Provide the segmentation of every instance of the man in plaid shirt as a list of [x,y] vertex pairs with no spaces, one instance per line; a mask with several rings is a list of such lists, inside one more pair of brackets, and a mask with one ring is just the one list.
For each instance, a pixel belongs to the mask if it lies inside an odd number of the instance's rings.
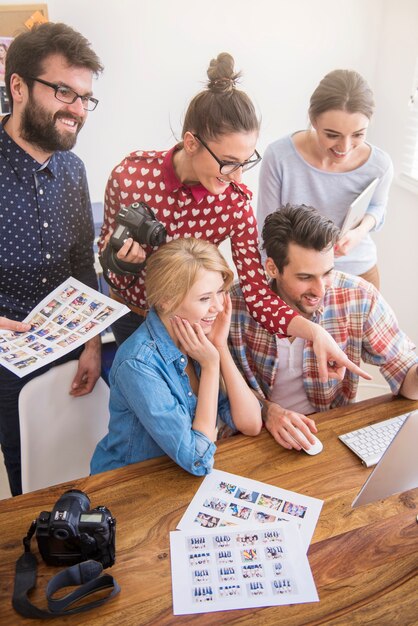
[[[331,334],[350,360],[360,366],[360,360],[377,365],[390,386],[392,393],[418,400],[418,359],[411,341],[399,328],[393,311],[374,287],[362,279],[334,270],[334,246],[339,236],[339,228],[311,207],[286,205],[267,217],[262,232],[263,243],[267,254],[266,267],[273,289],[287,304],[307,318],[321,325]],[[320,382],[316,361],[310,341],[292,337],[281,339],[266,332],[249,314],[239,286],[235,284],[231,291],[233,309],[230,333],[230,347],[234,360],[249,384],[263,401],[263,416],[266,427],[278,443],[289,449],[309,448],[314,442],[312,434],[317,432],[314,420],[306,416],[312,413],[347,404],[355,400],[358,384],[358,376],[348,371],[335,371],[334,377],[325,383]]]

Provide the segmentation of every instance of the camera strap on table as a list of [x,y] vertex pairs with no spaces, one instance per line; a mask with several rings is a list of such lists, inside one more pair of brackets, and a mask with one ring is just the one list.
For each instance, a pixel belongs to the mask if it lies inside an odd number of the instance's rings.
[[[46,595],[48,603],[48,611],[38,608],[29,601],[28,594],[36,585],[37,561],[36,556],[30,552],[30,542],[36,528],[36,521],[33,521],[27,535],[23,540],[25,550],[16,562],[15,581],[12,602],[14,609],[25,617],[46,619],[83,612],[102,605],[119,593],[120,587],[112,576],[108,574],[101,575],[104,568],[101,563],[91,560],[81,562],[66,569],[55,575],[49,582],[46,589]],[[71,607],[74,603],[104,589],[111,589],[110,593],[106,597],[97,599],[81,606]],[[79,586],[75,590],[58,599],[52,597],[59,589],[69,586]]]

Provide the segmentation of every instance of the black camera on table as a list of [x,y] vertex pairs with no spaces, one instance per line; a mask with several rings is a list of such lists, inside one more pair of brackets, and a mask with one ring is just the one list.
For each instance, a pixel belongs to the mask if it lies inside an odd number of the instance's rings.
[[117,258],[117,253],[129,237],[140,244],[154,247],[159,246],[166,241],[167,234],[164,225],[158,221],[152,209],[146,204],[142,202],[135,202],[129,206],[121,209],[116,216],[117,225],[112,235],[108,244],[100,257],[100,262],[104,271],[104,276],[109,283],[113,286],[108,279],[108,270],[118,275],[135,275],[144,267],[145,263],[136,264],[125,262]]
[[64,493],[56,503],[51,512],[43,511],[35,521],[36,525],[35,532],[39,550],[44,561],[50,565],[71,565],[92,559],[101,562],[104,568],[111,567],[115,561],[115,539],[116,521],[107,508],[102,505],[90,510],[90,498],[83,492],[75,488]]

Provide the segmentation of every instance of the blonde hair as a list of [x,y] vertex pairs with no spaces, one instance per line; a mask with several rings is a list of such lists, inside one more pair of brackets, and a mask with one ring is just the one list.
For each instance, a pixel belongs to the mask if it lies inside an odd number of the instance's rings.
[[226,261],[215,245],[207,241],[190,238],[185,239],[179,238],[162,246],[147,259],[145,285],[148,304],[159,310],[165,305],[164,312],[169,313],[176,309],[184,299],[190,289],[196,281],[198,273],[201,269],[220,273],[224,281],[223,288],[228,290],[233,280],[233,273]]

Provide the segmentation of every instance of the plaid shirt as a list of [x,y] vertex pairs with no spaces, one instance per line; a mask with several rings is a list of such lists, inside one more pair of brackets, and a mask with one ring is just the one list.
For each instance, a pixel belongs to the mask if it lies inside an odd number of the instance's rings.
[[[335,271],[333,284],[326,292],[323,306],[312,319],[329,332],[351,361],[360,366],[360,360],[378,366],[390,386],[392,393],[397,394],[409,369],[418,362],[412,342],[399,328],[393,311],[374,287],[359,278]],[[251,387],[264,397],[269,398],[273,386],[278,364],[278,337],[270,335],[252,318],[248,312],[238,284],[234,284],[231,291],[233,309],[229,340],[231,353],[238,367]],[[319,381],[316,361],[311,342],[306,341],[303,356],[303,381],[308,400],[319,412],[350,403],[355,400],[358,384],[358,376],[347,370],[342,381],[330,380],[325,383]]]

